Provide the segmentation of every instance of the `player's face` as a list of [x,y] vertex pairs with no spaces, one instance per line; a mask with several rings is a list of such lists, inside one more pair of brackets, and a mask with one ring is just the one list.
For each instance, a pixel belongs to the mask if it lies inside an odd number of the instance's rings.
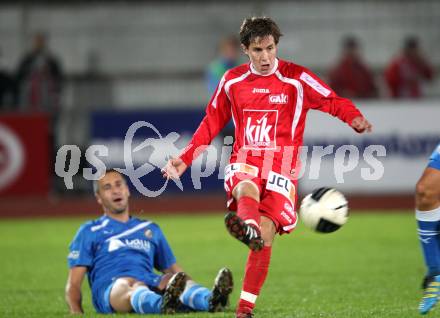
[[120,213],[128,212],[128,200],[130,195],[128,187],[125,181],[122,176],[118,173],[114,172],[108,172],[103,178],[98,181],[98,191],[96,195],[97,200],[99,204],[103,207],[105,213],[122,214]]
[[272,35],[270,35],[263,38],[257,38],[252,42],[250,43],[249,48],[243,47],[244,52],[249,58],[252,64],[257,71],[262,74],[265,75],[270,73],[274,66],[277,53],[277,46]]

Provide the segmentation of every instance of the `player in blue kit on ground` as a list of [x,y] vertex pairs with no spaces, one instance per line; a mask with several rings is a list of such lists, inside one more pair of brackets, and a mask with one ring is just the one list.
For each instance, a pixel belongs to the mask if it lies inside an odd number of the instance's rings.
[[[71,313],[83,313],[81,297],[81,284],[86,273],[92,293],[93,305],[98,313],[126,313],[130,312],[143,313],[162,313],[171,314],[181,310],[210,311],[223,311],[228,303],[228,299],[233,287],[232,273],[226,268],[221,269],[217,276],[212,290],[202,287],[191,279],[176,262],[176,259],[160,227],[153,222],[132,217],[129,213],[129,189],[123,176],[117,170],[108,170],[100,180],[94,183],[94,189],[97,201],[103,207],[104,215],[98,219],[87,222],[80,227],[70,246],[68,262],[70,268],[66,288],[66,299]],[[156,275],[155,269],[162,273]]]
[[436,305],[439,300],[440,294],[440,208],[440,143],[431,155],[429,162],[417,184],[416,189],[416,217],[418,224],[418,231],[427,271],[423,284],[424,294],[419,306],[419,310],[421,314],[426,314]]

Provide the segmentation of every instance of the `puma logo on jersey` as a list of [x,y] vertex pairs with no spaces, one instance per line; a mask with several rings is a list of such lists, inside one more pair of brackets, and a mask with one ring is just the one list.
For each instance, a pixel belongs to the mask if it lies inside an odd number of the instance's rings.
[[253,94],[257,93],[266,94],[270,93],[269,89],[263,88],[253,88],[252,93],[255,93]]
[[244,136],[245,142],[245,148],[260,149],[275,149],[275,128],[277,123],[278,115],[278,110],[244,110],[245,119],[245,123],[246,123]]
[[288,95],[281,93],[283,94],[271,95],[269,97],[269,102],[273,104],[287,104],[288,102]]

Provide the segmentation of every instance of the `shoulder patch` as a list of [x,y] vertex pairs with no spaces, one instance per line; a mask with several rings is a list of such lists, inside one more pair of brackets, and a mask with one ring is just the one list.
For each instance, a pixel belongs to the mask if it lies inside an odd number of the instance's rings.
[[331,91],[320,84],[320,83],[307,73],[303,72],[300,77],[300,79],[306,83],[316,91],[325,97],[327,97],[331,92]]

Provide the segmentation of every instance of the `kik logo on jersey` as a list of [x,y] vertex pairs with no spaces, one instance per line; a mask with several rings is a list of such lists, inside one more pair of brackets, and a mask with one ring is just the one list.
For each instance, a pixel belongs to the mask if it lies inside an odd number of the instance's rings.
[[245,123],[246,123],[244,134],[244,149],[252,149],[271,150],[276,149],[276,127],[278,119],[278,110],[249,110],[245,109],[244,112]]

